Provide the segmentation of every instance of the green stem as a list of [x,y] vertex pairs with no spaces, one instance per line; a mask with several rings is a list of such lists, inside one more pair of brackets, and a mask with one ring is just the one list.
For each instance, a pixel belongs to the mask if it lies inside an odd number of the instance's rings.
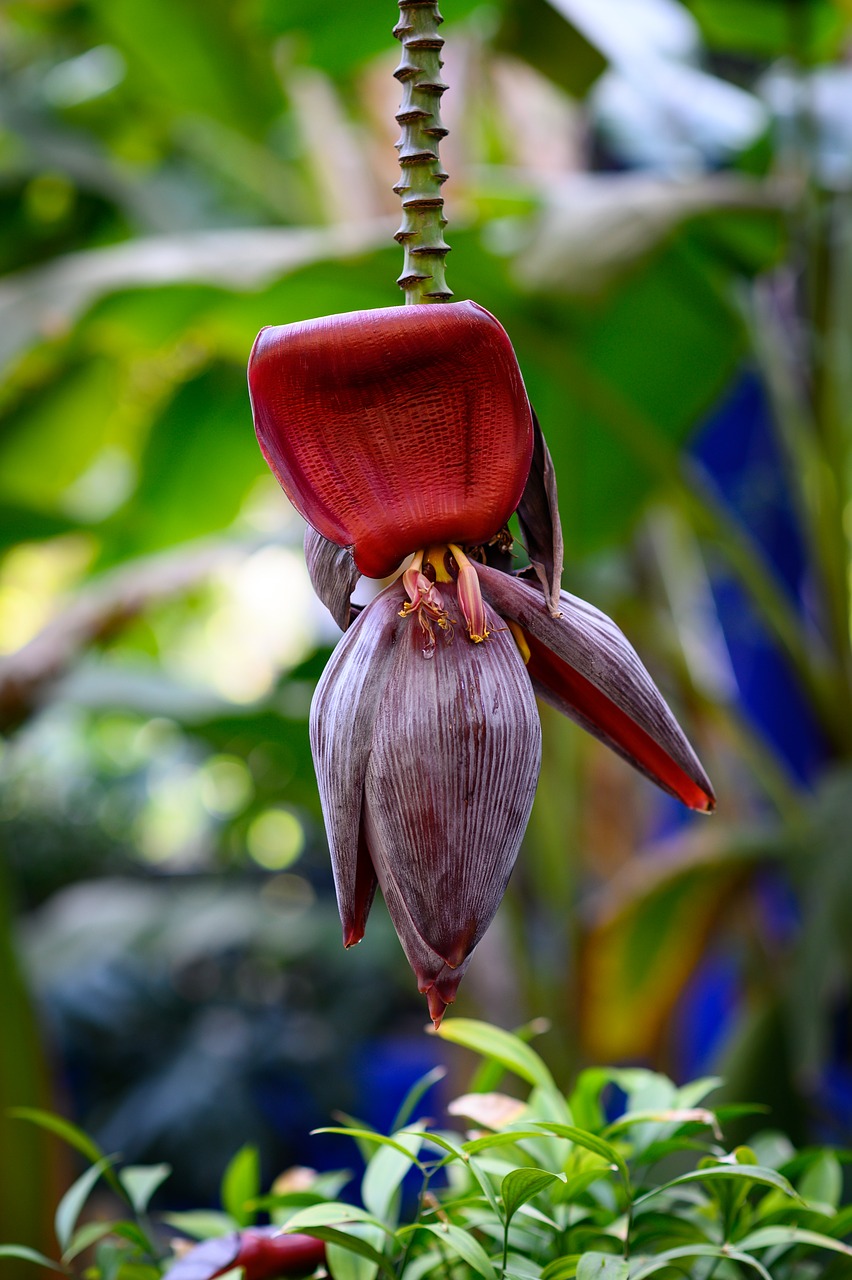
[[401,137],[396,144],[402,176],[393,190],[402,198],[403,222],[394,237],[404,248],[404,268],[397,282],[405,292],[407,304],[448,301],[453,295],[446,283],[444,261],[449,249],[443,238],[444,226],[442,187],[448,176],[442,169],[439,154],[439,142],[448,133],[440,118],[440,99],[447,87],[441,80],[440,72],[443,65],[440,55],[444,42],[437,31],[443,19],[434,0],[398,0],[401,17],[392,34],[403,44],[403,56],[393,75],[402,84],[403,96],[396,118],[401,127]]

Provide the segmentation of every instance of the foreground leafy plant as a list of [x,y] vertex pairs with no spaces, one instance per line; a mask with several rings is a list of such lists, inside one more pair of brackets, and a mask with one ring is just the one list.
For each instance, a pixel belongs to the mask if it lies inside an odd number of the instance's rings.
[[[475,1051],[483,1060],[471,1092],[450,1103],[449,1115],[465,1123],[462,1132],[410,1119],[425,1092],[444,1074],[439,1069],[413,1087],[389,1135],[354,1123],[318,1132],[349,1135],[366,1159],[358,1204],[337,1198],[350,1176],[290,1170],[265,1197],[260,1195],[256,1154],[247,1148],[237,1154],[223,1178],[223,1211],[166,1215],[162,1222],[201,1243],[165,1246],[163,1226],[152,1228],[147,1216],[148,1200],[169,1172],[165,1166],[119,1170],[80,1132],[53,1117],[32,1111],[28,1117],[61,1133],[93,1162],[64,1197],[56,1213],[56,1232],[63,1255],[55,1262],[18,1246],[0,1246],[0,1257],[17,1257],[87,1280],[207,1280],[226,1275],[252,1280],[327,1272],[336,1280],[417,1280],[438,1271],[445,1280],[592,1280],[644,1280],[651,1276],[722,1280],[751,1275],[780,1280],[852,1277],[852,1205],[841,1206],[842,1164],[850,1155],[813,1147],[797,1153],[780,1133],[763,1132],[748,1146],[726,1149],[719,1126],[748,1107],[707,1107],[718,1079],[701,1079],[681,1088],[648,1069],[593,1068],[582,1072],[569,1095],[564,1095],[528,1039],[473,1020],[454,1019],[442,1024],[441,1037]],[[101,1177],[125,1200],[133,1215],[118,1221],[77,1223],[86,1201]],[[507,1072],[529,1089],[524,1101],[493,1090]],[[412,1175],[418,1182],[415,1211],[406,1213],[403,1182]],[[94,1247],[94,1262],[80,1272],[80,1258]],[[268,1214],[272,1225],[257,1226],[258,1214]]]

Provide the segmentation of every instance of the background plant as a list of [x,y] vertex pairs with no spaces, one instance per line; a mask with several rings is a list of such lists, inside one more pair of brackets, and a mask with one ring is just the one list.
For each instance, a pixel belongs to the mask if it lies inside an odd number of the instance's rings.
[[[411,1117],[442,1072],[432,1072],[410,1091],[388,1135],[354,1123],[316,1134],[341,1133],[352,1139],[366,1161],[356,1202],[334,1198],[353,1179],[350,1173],[317,1175],[307,1169],[281,1177],[270,1194],[260,1195],[258,1151],[246,1146],[232,1160],[222,1181],[222,1211],[167,1213],[164,1224],[199,1239],[221,1240],[222,1253],[175,1246],[177,1262],[148,1216],[150,1198],[168,1175],[168,1166],[117,1168],[78,1130],[40,1111],[24,1117],[56,1130],[94,1162],[64,1196],[56,1212],[55,1229],[63,1257],[56,1264],[29,1250],[0,1246],[0,1253],[74,1275],[88,1250],[96,1250],[85,1274],[95,1280],[156,1280],[161,1274],[211,1276],[263,1213],[284,1233],[310,1234],[326,1242],[327,1267],[336,1280],[415,1279],[431,1274],[543,1280],[641,1280],[654,1275],[704,1277],[841,1277],[852,1273],[852,1250],[843,1241],[852,1231],[852,1209],[841,1206],[841,1154],[824,1147],[797,1151],[777,1130],[758,1133],[750,1146],[726,1149],[719,1122],[755,1108],[711,1108],[719,1080],[704,1078],[679,1088],[662,1075],[643,1069],[586,1069],[564,1096],[541,1057],[523,1039],[483,1023],[451,1018],[439,1030],[443,1039],[475,1050],[482,1061],[469,1093],[449,1103],[450,1120],[474,1122],[462,1132]],[[98,1180],[105,1180],[133,1217],[78,1224],[86,1202]],[[492,1089],[505,1073],[527,1088],[525,1101]],[[417,1186],[416,1196],[402,1194],[408,1182]]]
[[[393,302],[400,256],[389,240],[396,227],[392,10],[349,6],[16,0],[0,16],[2,397],[0,401],[0,605],[4,917],[22,921],[0,949],[8,1022],[0,1053],[0,1099],[18,1105],[48,1100],[47,1075],[18,969],[24,968],[62,1045],[76,1112],[100,1137],[147,1098],[178,1092],[194,1026],[220,1046],[239,1044],[245,1003],[299,1013],[274,1044],[310,1043],[327,1064],[352,1034],[320,999],[318,1015],[279,945],[247,945],[301,921],[298,972],[336,973],[322,909],[328,889],[304,724],[311,687],[335,633],[310,603],[293,528],[254,448],[244,387],[245,354],[259,325]],[[491,308],[510,332],[560,474],[570,589],[602,605],[630,631],[699,747],[726,805],[711,827],[675,829],[671,811],[569,729],[550,723],[544,784],[502,929],[468,975],[468,1000],[508,1025],[543,1010],[559,1030],[555,1061],[645,1059],[682,1080],[724,1054],[740,1095],[770,1101],[794,1136],[841,1131],[852,1112],[848,1045],[849,891],[848,419],[849,9],[839,0],[659,3],[632,26],[618,7],[559,0],[481,5],[447,0],[446,194],[453,223],[452,289]],[[41,1188],[53,1161],[37,1132],[2,1119],[4,1238],[48,1239]],[[137,1030],[159,1091],[115,1061],[107,1100],[93,1088],[86,1061],[109,1027]],[[176,904],[162,970],[145,965],[158,892]],[[235,880],[257,876],[226,945],[212,874],[230,904]],[[258,932],[246,901],[253,895],[273,919]],[[143,1141],[125,1126],[118,1146]]]

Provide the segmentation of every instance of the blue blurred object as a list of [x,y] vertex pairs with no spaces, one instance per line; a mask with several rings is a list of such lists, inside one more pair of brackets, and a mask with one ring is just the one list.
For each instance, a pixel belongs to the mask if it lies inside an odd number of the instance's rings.
[[[746,369],[698,430],[691,445],[691,453],[734,516],[742,523],[802,615],[813,625],[818,621],[809,616],[808,603],[815,595],[813,580],[781,453],[763,386],[753,371]],[[719,566],[713,566],[712,589],[745,714],[803,784],[813,783],[830,758],[829,746],[792,672],[770,638],[746,592]]]

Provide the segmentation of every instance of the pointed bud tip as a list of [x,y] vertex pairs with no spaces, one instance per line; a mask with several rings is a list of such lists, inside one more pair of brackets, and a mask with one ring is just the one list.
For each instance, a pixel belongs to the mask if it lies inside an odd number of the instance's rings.
[[424,994],[426,995],[429,1012],[435,1032],[440,1026],[449,1004],[440,997],[433,984]]
[[363,926],[353,925],[344,926],[343,933],[343,945],[345,949],[349,949],[362,941],[365,931]]

